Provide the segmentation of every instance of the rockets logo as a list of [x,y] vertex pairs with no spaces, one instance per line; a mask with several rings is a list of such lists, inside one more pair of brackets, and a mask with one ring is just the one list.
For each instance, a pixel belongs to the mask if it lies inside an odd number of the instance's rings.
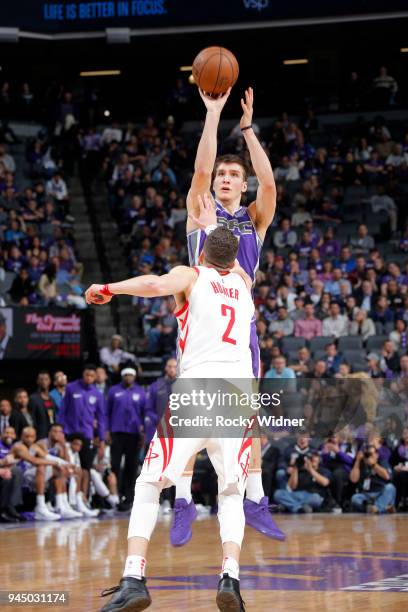
[[156,458],[160,456],[159,455],[158,453],[153,453],[153,451],[154,441],[152,440],[149,445],[149,448],[145,458],[144,463],[148,466],[146,467],[150,467],[150,464],[151,460]]
[[246,463],[240,462],[240,466],[242,470],[242,474],[243,480],[246,480],[248,476],[248,472],[250,461],[250,452],[247,452],[245,456],[245,462]]

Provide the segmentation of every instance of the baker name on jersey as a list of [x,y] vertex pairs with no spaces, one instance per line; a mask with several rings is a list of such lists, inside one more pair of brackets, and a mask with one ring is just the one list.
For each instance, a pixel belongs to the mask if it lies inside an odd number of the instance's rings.
[[221,293],[227,296],[237,300],[239,299],[239,290],[235,288],[228,288],[223,285],[219,282],[215,281],[211,281],[211,285],[213,289],[215,294]]

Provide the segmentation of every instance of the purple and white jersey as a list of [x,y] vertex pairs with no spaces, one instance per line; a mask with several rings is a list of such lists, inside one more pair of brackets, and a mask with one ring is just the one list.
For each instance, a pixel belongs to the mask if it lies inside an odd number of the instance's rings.
[[[239,263],[255,284],[255,278],[259,265],[259,260],[263,242],[259,237],[257,233],[254,225],[248,213],[247,207],[241,205],[237,211],[232,215],[226,211],[220,203],[216,201],[217,224],[220,226],[225,226],[237,236],[239,240],[239,247],[237,257]],[[203,230],[197,229],[187,234],[188,249],[190,266],[198,265],[201,252],[205,241],[206,235]],[[256,329],[255,315],[251,323],[250,336],[250,347],[252,358],[253,373],[256,379],[260,376],[260,360],[259,347]]]
[[[257,234],[255,227],[248,213],[247,207],[242,206],[232,215],[226,211],[220,203],[216,201],[217,224],[229,228],[239,240],[239,246],[237,258],[239,263],[251,278],[254,284],[255,280],[255,276],[259,266],[259,259],[263,243]],[[199,258],[205,241],[206,235],[203,230],[197,229],[187,234],[188,249],[190,266],[199,264]]]

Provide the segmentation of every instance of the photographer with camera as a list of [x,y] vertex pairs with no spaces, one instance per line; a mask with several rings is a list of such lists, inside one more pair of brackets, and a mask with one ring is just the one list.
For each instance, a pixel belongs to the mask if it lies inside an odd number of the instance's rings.
[[350,474],[350,478],[351,482],[357,484],[357,492],[352,496],[351,501],[352,508],[360,512],[366,512],[372,514],[382,514],[386,512],[392,513],[395,512],[395,503],[396,491],[395,487],[391,482],[391,469],[387,461],[379,458],[378,452],[374,445],[369,445],[363,450],[358,451],[355,462]]
[[302,456],[310,455],[313,449],[310,446],[310,433],[305,429],[304,428],[296,430],[296,443],[285,448],[280,457],[279,462],[278,469],[276,473],[276,489],[285,489],[290,475],[289,468],[294,465],[297,457]]
[[320,457],[318,451],[312,451],[310,454],[297,456],[288,468],[289,478],[287,489],[278,489],[274,495],[274,501],[292,513],[310,513],[321,508],[325,500],[330,482],[330,471],[320,467]]

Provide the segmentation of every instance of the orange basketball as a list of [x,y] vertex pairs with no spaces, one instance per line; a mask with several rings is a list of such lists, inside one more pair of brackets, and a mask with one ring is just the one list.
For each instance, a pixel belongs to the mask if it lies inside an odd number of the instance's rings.
[[195,82],[201,90],[212,96],[224,93],[237,82],[239,71],[239,66],[236,58],[231,51],[222,47],[214,46],[203,49],[194,60],[192,68],[192,72]]

